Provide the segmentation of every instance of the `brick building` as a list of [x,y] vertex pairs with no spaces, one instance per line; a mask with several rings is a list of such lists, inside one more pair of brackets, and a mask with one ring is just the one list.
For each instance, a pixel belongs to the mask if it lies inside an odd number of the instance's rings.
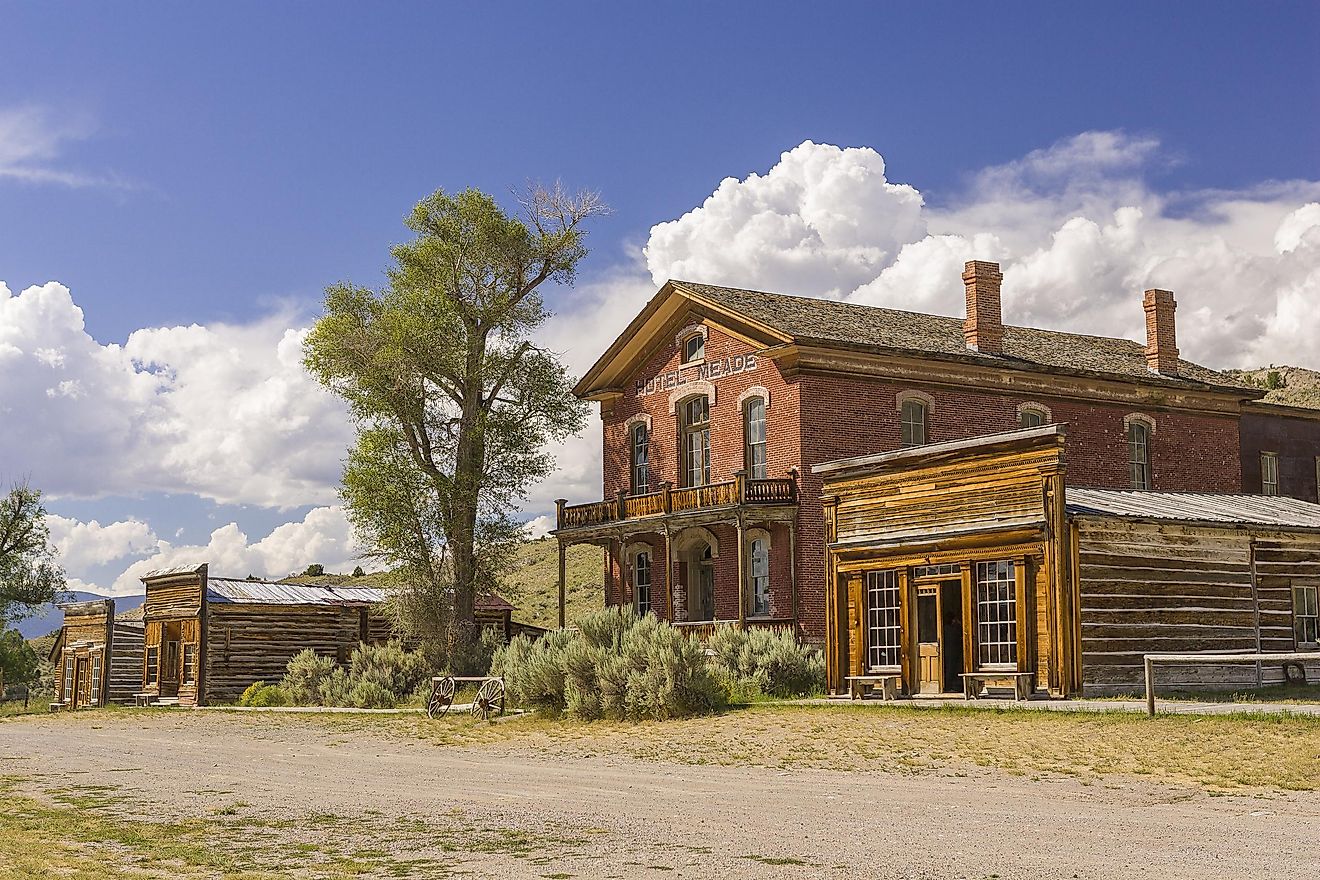
[[[668,281],[578,383],[577,395],[600,403],[603,424],[604,500],[585,504],[559,502],[556,535],[562,547],[589,542],[603,547],[605,598],[695,628],[734,619],[753,625],[796,625],[807,639],[820,642],[825,634],[824,531],[820,479],[810,469],[820,462],[1049,423],[1069,424],[1068,483],[1086,487],[1231,493],[1243,490],[1242,438],[1260,434],[1243,431],[1243,409],[1263,393],[1177,356],[1173,294],[1156,289],[1145,293],[1148,343],[1003,325],[998,264],[978,261],[966,264],[966,320],[681,281]],[[1274,408],[1252,402],[1253,418],[1297,441],[1289,460],[1320,454],[1320,440],[1278,426]]]

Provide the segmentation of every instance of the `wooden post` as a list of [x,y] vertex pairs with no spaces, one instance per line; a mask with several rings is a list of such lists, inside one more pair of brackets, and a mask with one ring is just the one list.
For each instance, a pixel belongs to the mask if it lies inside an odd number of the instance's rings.
[[[743,518],[740,511],[736,521],[737,583],[738,611],[738,623],[740,628],[745,628],[746,610],[745,591],[746,578],[745,567],[744,524]],[[740,470],[739,475],[739,485],[741,490],[743,484],[743,476]]]
[[559,626],[562,630],[566,625],[566,547],[563,539],[558,539],[558,610]]
[[790,521],[788,525],[790,576],[790,611],[795,625],[795,634],[800,634],[800,629],[796,567],[796,525],[794,521]]
[[1152,659],[1149,655],[1143,656],[1145,675],[1145,685],[1147,708],[1147,715],[1154,718],[1156,712],[1154,674],[1154,664]]
[[737,504],[746,504],[747,472],[741,469],[735,472],[735,478],[737,498]]
[[661,483],[661,501],[663,513],[667,515],[671,513],[672,507],[672,502],[671,498],[672,490],[672,484],[669,480]]
[[671,624],[675,621],[674,613],[673,590],[673,564],[670,533],[667,525],[662,531],[664,551],[667,619]]
[[627,519],[626,507],[627,489],[619,489],[617,495],[617,520],[622,521]]
[[563,528],[564,524],[563,519],[563,513],[568,499],[555,499],[556,509],[556,530]]

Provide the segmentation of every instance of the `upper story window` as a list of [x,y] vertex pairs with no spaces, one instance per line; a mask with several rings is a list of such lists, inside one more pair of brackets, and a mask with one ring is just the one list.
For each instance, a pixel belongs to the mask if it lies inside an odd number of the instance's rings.
[[901,403],[901,447],[911,447],[923,445],[927,442],[927,406],[923,400],[908,398]]
[[700,395],[691,398],[682,405],[682,454],[685,482],[688,487],[704,486],[710,482],[710,425],[709,398],[705,395]]
[[704,333],[696,333],[684,339],[682,347],[682,359],[683,363],[688,363],[703,360],[705,356],[705,345],[706,341]]
[[1274,496],[1280,494],[1279,479],[1279,456],[1277,452],[1262,452],[1261,457],[1261,476],[1262,494]]
[[1038,427],[1049,423],[1049,419],[1048,413],[1042,407],[1031,405],[1025,405],[1019,409],[1019,424],[1021,428],[1025,428]]
[[649,428],[644,422],[638,422],[631,428],[631,493],[636,496],[647,492],[649,481]]
[[749,479],[765,479],[767,475],[766,402],[762,397],[751,397],[743,404],[744,438],[744,468]]
[[1152,488],[1150,458],[1150,427],[1143,421],[1130,419],[1127,426],[1127,438],[1129,457],[1131,484],[1134,489],[1147,490]]

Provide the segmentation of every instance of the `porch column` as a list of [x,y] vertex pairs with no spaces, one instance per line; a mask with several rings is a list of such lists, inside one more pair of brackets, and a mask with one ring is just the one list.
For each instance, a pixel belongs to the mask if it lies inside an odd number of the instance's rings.
[[561,537],[558,541],[558,614],[559,626],[562,630],[566,625],[566,545]]
[[799,616],[798,593],[796,571],[796,523],[791,520],[788,525],[790,577],[790,613],[796,627],[800,630],[801,626]]
[[746,584],[744,534],[745,530],[743,517],[740,512],[736,521],[736,535],[737,571],[738,621],[740,628],[745,627],[746,613]]
[[672,624],[675,620],[675,610],[673,592],[674,579],[673,574],[674,565],[672,556],[670,532],[667,525],[662,532],[665,564],[665,578],[667,618]]

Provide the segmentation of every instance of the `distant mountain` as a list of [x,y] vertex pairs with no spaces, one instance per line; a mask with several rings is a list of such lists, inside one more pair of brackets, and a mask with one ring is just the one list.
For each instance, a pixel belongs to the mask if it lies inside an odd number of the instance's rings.
[[[46,605],[36,615],[17,622],[14,626],[26,640],[46,635],[59,629],[63,623],[63,612],[53,605]],[[144,594],[135,596],[114,597],[116,614],[139,608],[145,600]],[[108,598],[101,595],[82,591],[73,591],[65,598],[64,602],[80,602]]]
[[1224,372],[1247,385],[1268,391],[1263,400],[1273,403],[1298,407],[1320,409],[1320,371],[1281,365],[1248,370],[1229,370]]

